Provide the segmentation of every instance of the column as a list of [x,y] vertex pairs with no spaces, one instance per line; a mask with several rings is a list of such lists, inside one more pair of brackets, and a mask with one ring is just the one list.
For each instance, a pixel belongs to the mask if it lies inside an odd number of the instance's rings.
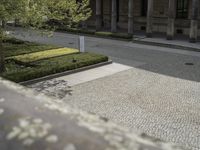
[[147,16],[147,20],[146,35],[148,37],[152,37],[153,27],[153,0],[148,0],[148,5]]
[[198,33],[198,18],[199,4],[199,0],[192,0],[192,10],[191,19],[190,34],[190,42],[195,43],[197,39]]
[[133,0],[129,0],[128,7],[129,8],[128,13],[128,34],[133,34],[133,20],[134,22],[133,17]]
[[116,32],[117,30],[117,0],[112,0],[112,11],[111,24],[111,32]]
[[102,25],[102,9],[101,11],[102,5],[102,0],[96,0],[96,29],[97,31],[101,29]]
[[176,1],[174,0],[169,0],[168,16],[168,20],[167,31],[167,40],[172,40],[174,37],[174,32],[175,28],[174,30],[175,18],[175,5]]

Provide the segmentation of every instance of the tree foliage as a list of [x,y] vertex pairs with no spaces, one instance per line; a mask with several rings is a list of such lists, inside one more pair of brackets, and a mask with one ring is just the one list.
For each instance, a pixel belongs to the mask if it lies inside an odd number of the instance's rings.
[[[71,26],[72,24],[76,24],[82,21],[85,21],[91,14],[91,10],[89,7],[89,1],[91,0],[0,0],[0,21],[4,21],[4,22],[12,20],[20,20],[20,24],[25,27],[32,27],[37,29],[45,26],[47,27],[49,26],[45,23],[49,20],[54,20],[63,21],[67,26]],[[0,72],[2,72],[3,68],[3,49],[2,40],[4,36],[4,31],[3,25],[0,25]],[[51,28],[47,28],[45,29],[49,29]]]

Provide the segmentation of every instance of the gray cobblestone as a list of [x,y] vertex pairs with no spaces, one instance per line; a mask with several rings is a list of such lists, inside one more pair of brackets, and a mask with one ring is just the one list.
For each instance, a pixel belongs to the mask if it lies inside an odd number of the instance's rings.
[[68,95],[62,100],[71,105],[107,118],[115,122],[127,127],[141,131],[151,136],[158,138],[160,138],[165,141],[175,143],[179,145],[183,145],[190,149],[200,149],[200,102],[200,95],[199,91],[200,87],[200,83],[171,77],[133,68],[133,69],[126,71],[104,78],[78,85],[71,88],[72,92],[72,95]]

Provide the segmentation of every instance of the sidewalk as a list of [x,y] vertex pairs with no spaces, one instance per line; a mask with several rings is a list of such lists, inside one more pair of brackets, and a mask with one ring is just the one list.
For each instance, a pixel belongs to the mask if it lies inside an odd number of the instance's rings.
[[181,35],[177,36],[172,40],[168,40],[166,39],[166,35],[162,34],[157,34],[155,33],[152,38],[147,38],[144,34],[138,33],[135,34],[133,40],[134,43],[138,43],[143,44],[156,46],[167,47],[172,48],[185,50],[196,51],[200,52],[200,42],[198,38],[198,41],[195,43],[190,43],[189,40],[188,36],[185,36]]

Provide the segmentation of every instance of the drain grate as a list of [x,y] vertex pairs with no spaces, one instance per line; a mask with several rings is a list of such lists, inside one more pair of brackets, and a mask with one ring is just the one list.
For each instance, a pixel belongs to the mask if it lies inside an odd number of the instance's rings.
[[193,66],[194,64],[195,63],[188,62],[184,64],[188,66]]

